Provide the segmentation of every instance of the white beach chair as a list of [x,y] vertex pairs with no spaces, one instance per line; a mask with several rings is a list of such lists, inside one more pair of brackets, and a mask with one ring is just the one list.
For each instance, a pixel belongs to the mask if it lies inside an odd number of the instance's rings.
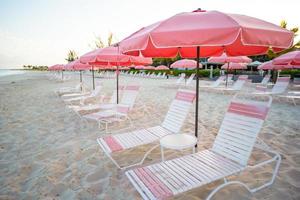
[[[120,116],[125,120],[130,118],[127,117],[128,112],[133,108],[139,90],[139,86],[135,85],[129,85],[125,87],[123,97],[122,95],[122,100],[120,104],[113,104],[113,107],[110,109],[106,109],[106,110],[84,115],[83,118],[90,120],[96,121],[98,122],[100,129],[101,127],[101,123],[105,123],[106,125],[106,129],[105,129],[107,132],[107,124],[111,123],[117,120],[114,120]],[[125,110],[126,110],[126,117],[124,112],[122,115],[121,113],[120,109],[124,111]],[[128,107],[128,111],[124,108],[124,107]],[[100,109],[102,108],[100,104]],[[109,121],[108,117],[109,118],[111,119]]]
[[105,154],[106,154],[119,169],[125,169],[132,166],[141,165],[150,152],[154,150],[158,145],[153,146],[150,150],[146,152],[143,158],[140,162],[133,164],[129,166],[122,167],[118,164],[116,160],[112,158],[111,154],[143,145],[150,144],[156,142],[161,138],[166,135],[179,132],[181,128],[192,105],[195,98],[195,91],[185,90],[180,89],[177,93],[175,98],[171,104],[164,120],[161,125],[134,131],[130,132],[113,135],[102,137],[97,139],[97,141]]
[[290,77],[278,77],[276,82],[272,89],[270,90],[267,89],[267,87],[257,86],[256,87],[256,91],[252,94],[259,95],[275,95],[284,93],[288,87],[290,79]]
[[186,75],[185,73],[181,73],[175,83],[172,81],[172,83],[170,82],[166,82],[162,87],[178,88],[179,87],[183,84],[184,84],[185,77]]
[[[116,105],[117,99],[117,92],[115,89],[114,91],[111,97],[110,96],[108,103],[106,100],[109,98],[106,96],[101,96],[98,103],[94,104],[81,105],[77,105],[67,106],[72,109],[77,113],[80,115],[80,112],[85,111],[90,111],[102,109],[111,109],[115,108],[117,104]],[[123,96],[122,95],[124,89],[124,86],[119,86],[119,96]],[[122,100],[121,103],[122,105]]]
[[81,92],[82,86],[84,84],[80,83],[78,84],[74,87],[64,87],[60,88],[54,92],[57,93],[58,95],[62,95],[70,93],[77,93]]
[[228,92],[233,92],[240,91],[242,89],[246,82],[248,78],[248,75],[240,75],[233,85],[231,86],[225,87],[225,86],[213,88],[216,90],[218,90],[223,92],[230,91]]
[[195,73],[194,73],[192,74],[191,74],[189,78],[185,81],[184,80],[184,84],[183,82],[182,85],[187,87],[190,86],[194,79],[195,75]]
[[86,95],[80,96],[75,97],[71,98],[64,99],[65,104],[66,103],[70,103],[72,104],[74,102],[79,101],[82,105],[84,104],[86,100],[94,98],[100,95],[103,88],[102,86],[96,86],[96,87],[93,91]]
[[269,74],[265,75],[260,84],[263,85],[267,85],[270,80],[271,76],[272,75],[267,75]]
[[222,82],[223,84],[223,80],[224,81],[226,77],[223,75],[224,76],[220,76],[219,78],[209,85],[199,85],[199,88],[214,88],[219,87]]
[[[129,180],[144,199],[166,199],[201,186],[211,183],[217,180],[223,179],[224,183],[215,188],[206,199],[211,199],[216,192],[229,185],[236,184],[243,186],[251,193],[255,192],[273,184],[281,161],[280,155],[269,147],[262,141],[257,138],[271,105],[272,100],[269,96],[269,101],[264,103],[255,101],[243,102],[234,98],[230,105],[222,123],[217,136],[211,149],[205,150],[192,154],[163,162],[143,167],[130,170],[125,173]],[[226,178],[232,175],[236,175],[245,170],[249,171],[255,169],[259,169],[269,164],[270,166],[273,162],[277,162],[273,170],[271,179],[261,185],[254,188],[241,181],[235,180],[231,181]],[[249,166],[248,161],[254,147],[258,148],[273,157],[257,164]]]

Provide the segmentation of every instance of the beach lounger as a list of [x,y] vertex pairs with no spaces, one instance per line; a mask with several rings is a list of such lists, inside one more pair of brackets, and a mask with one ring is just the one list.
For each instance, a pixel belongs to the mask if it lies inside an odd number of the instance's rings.
[[263,85],[267,85],[270,80],[271,76],[267,74],[268,75],[265,75],[260,84]]
[[224,82],[222,81],[224,81],[226,77],[223,75],[224,76],[220,76],[219,78],[209,85],[199,85],[200,88],[214,88],[219,87],[220,84]]
[[94,98],[100,95],[101,92],[103,87],[101,86],[96,86],[96,88],[91,92],[85,95],[75,97],[66,99],[64,99],[65,104],[66,103],[71,103],[72,105],[72,102],[76,101],[80,101],[81,104],[84,104],[85,101],[89,99]]
[[267,89],[267,87],[260,86],[256,86],[256,91],[252,94],[259,95],[275,95],[284,93],[288,87],[290,79],[290,77],[278,77],[276,82],[272,89],[270,90]]
[[185,73],[181,73],[179,77],[176,81],[175,83],[166,82],[165,85],[161,86],[164,87],[169,87],[174,88],[178,87],[177,88],[181,86],[181,85],[185,83],[183,83],[186,75]]
[[166,135],[179,132],[181,128],[192,105],[195,98],[195,91],[185,90],[180,89],[177,93],[175,98],[171,104],[164,120],[161,125],[156,126],[139,130],[102,137],[97,139],[97,141],[103,151],[112,161],[119,169],[126,169],[126,168],[142,164],[149,153],[159,146],[155,144],[150,150],[146,152],[143,158],[140,162],[133,164],[129,166],[122,167],[118,164],[116,160],[112,158],[112,154],[121,151],[156,142],[161,138]]
[[193,75],[192,73],[188,79],[183,82],[185,83],[182,83],[182,85],[187,87],[190,86],[194,79],[195,75],[195,73],[193,73]]
[[[271,96],[268,102],[263,103],[253,102],[241,102],[235,99],[231,102],[228,109],[215,140],[212,148],[192,154],[163,162],[130,170],[125,173],[130,181],[142,197],[144,199],[166,199],[190,190],[200,187],[218,180],[223,179],[224,183],[215,188],[206,199],[211,199],[219,190],[229,185],[237,184],[243,186],[251,193],[255,192],[273,184],[281,161],[280,155],[269,147],[262,141],[257,138],[271,105]],[[237,175],[245,170],[250,171],[254,169],[260,169],[268,164],[271,166],[275,161],[276,163],[272,173],[271,179],[259,186],[251,187],[239,180],[229,180],[226,178],[232,175]],[[258,148],[272,157],[257,164],[249,166],[248,161],[254,147]]]
[[224,87],[226,86],[222,87],[217,87],[213,89],[218,90],[219,90],[223,92],[229,91],[232,92],[240,91],[242,89],[248,78],[248,75],[240,75],[233,85],[232,86]]
[[[129,85],[131,86],[126,86],[124,90],[125,90],[122,98],[122,102],[119,104],[113,104],[113,106],[111,109],[101,110],[101,111],[85,115],[82,117],[88,120],[93,120],[98,122],[100,128],[101,128],[101,124],[104,123],[106,124],[106,129],[105,129],[107,132],[107,124],[112,123],[120,116],[125,120],[122,121],[129,119],[127,114],[133,107],[139,90],[139,86],[135,85]],[[120,109],[124,111],[125,110],[126,110],[126,115],[120,111]],[[103,107],[99,106],[101,107],[100,109]],[[128,110],[125,109],[127,109],[128,106]],[[107,119],[110,118],[112,119]]]
[[83,83],[80,83],[74,87],[65,87],[59,88],[59,89],[55,91],[58,95],[62,95],[70,93],[77,93],[81,92],[82,84]]

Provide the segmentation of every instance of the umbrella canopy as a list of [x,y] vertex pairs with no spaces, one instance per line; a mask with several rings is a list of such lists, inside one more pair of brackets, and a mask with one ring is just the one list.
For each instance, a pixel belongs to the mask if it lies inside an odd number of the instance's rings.
[[252,61],[252,59],[251,59],[246,56],[227,56],[224,52],[221,56],[217,57],[211,57],[207,60],[210,62],[219,63],[226,63],[230,62],[235,63],[251,63]]
[[147,70],[155,70],[155,67],[153,66],[145,66],[144,69]]
[[57,65],[50,66],[48,69],[48,70],[53,71],[63,70],[64,69],[64,65],[62,64],[55,64]]
[[76,60],[71,62],[65,65],[64,69],[67,70],[89,70],[93,67],[91,65],[87,64],[85,64],[81,63],[79,59]]
[[237,56],[265,54],[271,46],[275,52],[288,48],[293,44],[294,33],[281,27],[265,21],[243,15],[229,14],[216,11],[204,11],[199,9],[193,12],[180,13],[167,19],[143,28],[134,33],[119,43],[122,52],[131,55],[142,55],[146,57],[174,57],[179,55],[184,58],[197,58],[196,79],[195,125],[195,136],[198,137],[198,123],[199,91],[199,67],[200,57],[207,57],[220,55],[225,52],[230,56]]
[[128,67],[121,67],[120,70],[130,70],[130,68]]
[[111,65],[118,66],[116,65],[128,66],[133,65],[131,64],[138,65],[143,65],[152,64],[152,59],[139,56],[131,56],[125,55],[121,53],[120,52],[118,47],[111,46],[105,48],[97,49],[86,54],[80,57],[80,62],[84,63],[88,63],[92,65]]
[[255,61],[248,64],[250,66],[258,66],[262,64],[263,63],[259,61]]
[[259,65],[257,69],[262,70],[274,70],[274,64],[273,66],[272,61],[269,61],[265,62],[260,65]]
[[134,68],[140,70],[142,70],[146,67],[142,65],[137,65],[139,66],[135,66]]
[[283,65],[287,66],[289,65],[290,67],[294,66],[296,68],[300,68],[300,52],[299,50],[297,51],[293,51],[282,55],[274,59],[272,63],[275,65]]
[[220,68],[223,69],[234,70],[238,70],[247,69],[247,65],[244,63],[227,63],[229,64],[225,64]]
[[163,65],[160,65],[156,67],[155,70],[170,70],[167,66]]
[[192,12],[180,13],[167,19],[143,28],[139,30],[123,40],[120,45],[122,52],[132,55],[137,55],[141,54],[146,57],[174,57],[178,54],[184,58],[193,58],[197,57],[196,47],[201,46],[201,56],[206,57],[220,55],[225,51],[227,55],[231,56],[252,55],[265,54],[271,46],[275,52],[285,49],[291,46],[293,42],[294,33],[277,25],[255,18],[243,15],[223,13],[218,11],[208,11],[199,10]]
[[197,62],[195,60],[185,59],[181,59],[183,60],[179,60],[175,62],[172,65],[171,63],[171,68],[176,68],[195,69],[197,66]]

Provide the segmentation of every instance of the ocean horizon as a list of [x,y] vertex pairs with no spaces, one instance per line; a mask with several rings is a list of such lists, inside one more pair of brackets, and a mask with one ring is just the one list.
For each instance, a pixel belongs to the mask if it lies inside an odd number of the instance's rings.
[[0,69],[0,77],[8,76],[12,75],[23,74],[25,73],[25,71],[21,69]]

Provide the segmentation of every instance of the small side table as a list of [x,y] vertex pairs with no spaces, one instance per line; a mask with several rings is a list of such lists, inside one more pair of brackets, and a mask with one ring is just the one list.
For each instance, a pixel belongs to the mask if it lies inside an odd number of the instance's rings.
[[170,134],[160,139],[161,152],[161,156],[163,163],[164,161],[164,148],[167,148],[177,150],[181,150],[189,148],[191,148],[193,149],[193,153],[195,153],[195,146],[197,143],[197,139],[196,137],[191,135],[185,134],[179,133],[181,134]]

